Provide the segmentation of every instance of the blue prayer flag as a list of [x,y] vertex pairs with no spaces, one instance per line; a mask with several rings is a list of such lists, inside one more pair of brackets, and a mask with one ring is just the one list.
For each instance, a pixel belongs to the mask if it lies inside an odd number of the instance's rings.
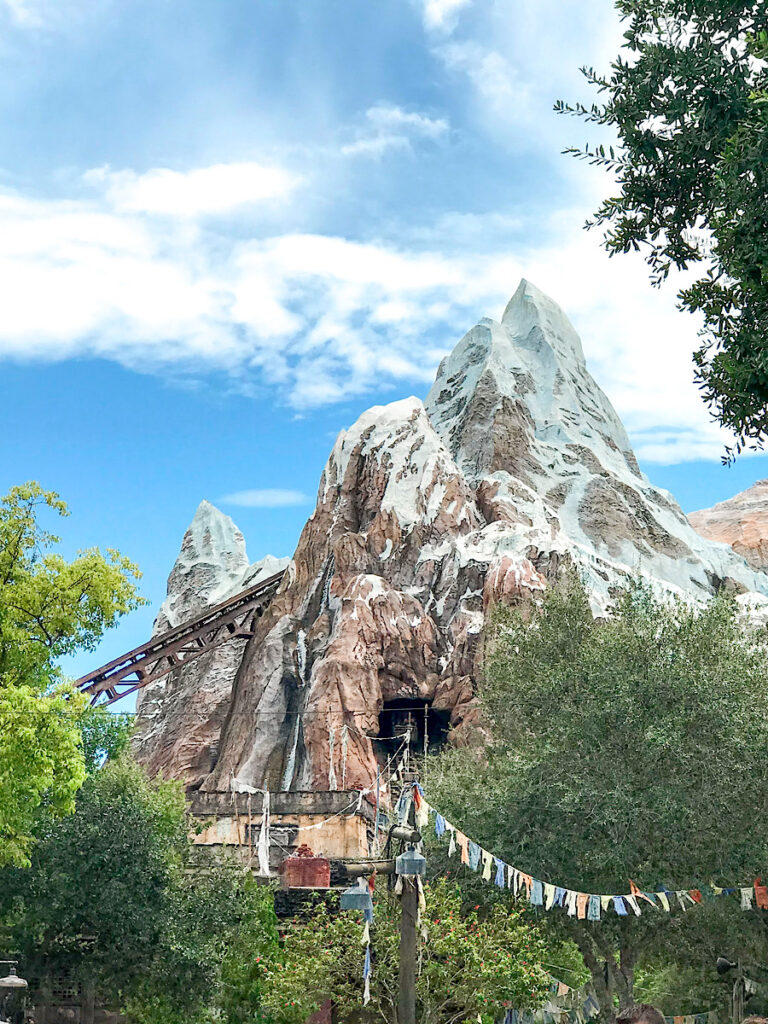
[[505,862],[497,858],[494,858],[496,865],[496,869],[495,884],[501,888],[505,888],[506,866]]

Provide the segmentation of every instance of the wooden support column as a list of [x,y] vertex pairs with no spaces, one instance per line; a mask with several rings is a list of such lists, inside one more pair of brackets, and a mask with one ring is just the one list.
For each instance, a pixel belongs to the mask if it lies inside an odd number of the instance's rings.
[[415,1024],[416,998],[417,930],[418,904],[418,891],[416,878],[404,877],[403,882],[403,889],[401,897],[401,911],[399,968],[398,1024]]

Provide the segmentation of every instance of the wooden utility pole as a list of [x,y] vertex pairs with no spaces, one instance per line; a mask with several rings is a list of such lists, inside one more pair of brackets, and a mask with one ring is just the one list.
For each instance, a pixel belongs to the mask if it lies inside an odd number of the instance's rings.
[[736,975],[733,986],[731,1003],[732,1017],[733,1024],[740,1024],[744,1017],[745,989],[744,971],[741,962],[738,962],[736,968]]
[[[402,883],[399,962],[398,1024],[416,1024],[416,978],[417,956],[417,927],[419,892],[416,878],[401,876]],[[346,874],[359,877],[375,871],[381,874],[395,874],[395,859],[370,861],[363,863],[345,865]],[[390,837],[413,843],[421,842],[421,833],[412,826],[396,826],[390,829]]]
[[403,889],[401,897],[401,908],[399,968],[398,1024],[415,1024],[416,996],[417,930],[418,904],[418,890],[416,878],[402,878]]

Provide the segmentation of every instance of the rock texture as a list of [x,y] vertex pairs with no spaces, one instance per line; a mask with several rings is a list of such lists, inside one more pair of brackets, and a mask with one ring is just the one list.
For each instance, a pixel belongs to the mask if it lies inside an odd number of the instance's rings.
[[[247,641],[237,639],[216,650],[203,655],[188,665],[176,669],[164,678],[138,691],[136,728],[134,750],[153,774],[159,772],[180,780],[190,787],[197,787],[215,765],[220,732],[228,708],[233,679],[242,660]],[[200,504],[184,537],[179,555],[169,576],[167,596],[158,613],[153,628],[153,637],[181,624],[244,589],[284,569],[291,560],[269,556],[252,565],[248,560],[244,538],[231,519],[205,500]]]
[[730,545],[753,569],[768,572],[768,480],[760,480],[748,489],[723,502],[717,504],[711,508],[691,513],[688,518],[693,527],[705,538]]
[[[384,754],[376,743],[381,709],[393,701],[420,701],[449,717],[453,743],[475,742],[482,733],[474,696],[483,622],[493,603],[534,600],[567,559],[578,566],[588,584],[596,613],[605,610],[617,585],[631,573],[642,573],[658,590],[702,598],[724,585],[739,593],[768,593],[768,577],[752,569],[728,547],[705,539],[693,529],[671,495],[654,487],[640,471],[621,421],[587,370],[579,338],[558,305],[523,280],[499,322],[484,318],[442,363],[426,402],[411,398],[369,410],[337,440],[321,478],[316,508],[303,530],[291,566],[235,671],[228,669],[232,690],[215,768],[202,784],[205,790],[227,789],[232,779],[273,790],[369,787]],[[177,774],[173,742],[185,742],[180,734],[166,740],[171,774]]]

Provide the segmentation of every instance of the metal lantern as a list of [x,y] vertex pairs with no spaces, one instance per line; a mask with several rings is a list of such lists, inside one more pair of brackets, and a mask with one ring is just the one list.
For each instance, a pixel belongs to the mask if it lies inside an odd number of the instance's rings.
[[396,873],[401,876],[408,877],[422,876],[426,875],[427,865],[426,858],[412,847],[396,858]]
[[0,978],[0,988],[5,989],[26,989],[28,986],[28,982],[17,975],[16,967],[13,963],[9,969],[9,973],[6,977]]
[[350,887],[341,894],[340,901],[341,910],[368,911],[373,912],[373,903],[367,882],[362,878],[360,882],[357,886]]

